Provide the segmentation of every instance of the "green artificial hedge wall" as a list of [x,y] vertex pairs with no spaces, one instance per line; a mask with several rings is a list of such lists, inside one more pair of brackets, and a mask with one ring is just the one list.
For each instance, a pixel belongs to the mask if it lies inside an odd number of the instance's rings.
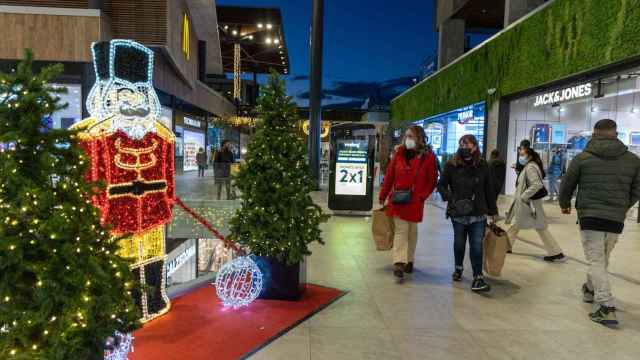
[[[640,55],[640,0],[558,0],[508,31],[501,34],[445,70],[434,75],[393,100],[391,104],[391,118],[397,126],[403,122],[416,120],[484,100],[490,103],[502,97],[578,73],[584,72]],[[495,87],[496,92],[489,97],[487,90]]]

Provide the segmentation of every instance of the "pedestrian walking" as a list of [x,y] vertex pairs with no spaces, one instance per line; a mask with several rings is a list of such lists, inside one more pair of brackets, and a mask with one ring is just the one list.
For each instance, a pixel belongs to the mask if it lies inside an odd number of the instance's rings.
[[[531,148],[531,144],[530,140],[526,139],[523,139],[520,143],[520,144],[517,150],[519,156],[521,149],[526,148]],[[524,169],[524,165],[523,165],[519,163],[521,162],[517,161],[516,162],[511,168],[515,169],[517,175],[519,175],[522,171]]]
[[473,273],[472,291],[485,292],[490,290],[490,286],[486,282],[483,275],[483,241],[487,224],[487,217],[493,223],[498,212],[496,204],[495,188],[488,163],[481,158],[478,141],[474,135],[464,135],[459,141],[459,148],[455,156],[449,160],[446,164],[438,185],[438,189],[444,200],[448,202],[446,214],[451,219],[454,232],[454,247],[455,269],[452,276],[453,281],[462,281],[463,265],[466,249],[466,243],[469,243],[470,257]]
[[520,230],[529,229],[533,229],[537,232],[543,243],[545,249],[548,255],[544,257],[544,260],[550,262],[566,260],[561,248],[549,230],[547,221],[543,206],[544,189],[543,180],[545,176],[541,159],[538,153],[530,147],[520,147],[518,162],[523,168],[517,179],[516,190],[513,202],[507,215],[506,224],[513,224],[508,231],[508,235],[511,242],[512,248]]
[[628,211],[640,198],[640,159],[635,155],[617,138],[617,125],[614,120],[604,119],[596,123],[593,132],[593,136],[584,151],[572,160],[566,173],[562,180],[560,192],[560,205],[564,214],[570,214],[572,197],[577,187],[576,207],[585,257],[589,265],[587,280],[582,287],[584,302],[595,304],[590,317],[593,321],[607,325],[618,324],[615,305],[607,272],[611,254],[624,227],[624,222]]
[[418,126],[411,126],[405,133],[402,145],[398,147],[389,164],[384,178],[384,182],[378,199],[383,206],[386,202],[386,215],[393,218],[395,229],[393,251],[394,275],[399,278],[403,278],[404,274],[413,272],[417,239],[417,224],[423,221],[424,203],[433,191],[437,180],[437,175],[435,155],[426,149],[424,128]]
[[494,186],[494,194],[496,202],[503,188],[505,183],[506,173],[506,162],[502,159],[500,151],[494,148],[490,155],[490,159],[488,163],[489,168],[492,182]]
[[564,173],[566,168],[565,159],[564,153],[561,148],[554,148],[552,154],[547,173],[548,177],[549,189],[549,200],[553,201],[557,199],[559,195],[558,186],[558,182]]
[[221,149],[216,154],[214,162],[214,174],[217,187],[217,199],[221,201],[222,190],[223,186],[225,187],[227,200],[233,198],[231,191],[231,165],[234,161],[234,156],[231,150],[231,142],[228,140],[223,141]]
[[200,147],[198,152],[196,155],[196,161],[198,168],[198,177],[204,177],[206,167],[207,163],[207,158],[203,148],[201,147]]

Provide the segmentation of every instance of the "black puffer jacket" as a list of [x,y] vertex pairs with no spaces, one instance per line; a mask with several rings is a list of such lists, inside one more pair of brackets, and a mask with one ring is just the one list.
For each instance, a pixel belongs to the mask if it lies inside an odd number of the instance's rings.
[[627,212],[640,198],[640,159],[634,154],[617,138],[593,138],[588,144],[585,151],[576,156],[570,163],[568,170],[562,181],[559,199],[561,208],[570,208],[572,196],[576,188],[578,189],[577,197],[575,206],[577,210],[579,219],[589,217],[609,220],[617,222],[624,222]]
[[452,161],[447,162],[438,185],[438,190],[448,204],[447,216],[454,217],[458,216],[452,208],[455,201],[474,198],[474,211],[469,215],[473,216],[492,215],[497,215],[498,211],[496,203],[495,188],[489,167],[485,161],[481,160],[478,166],[458,166]]

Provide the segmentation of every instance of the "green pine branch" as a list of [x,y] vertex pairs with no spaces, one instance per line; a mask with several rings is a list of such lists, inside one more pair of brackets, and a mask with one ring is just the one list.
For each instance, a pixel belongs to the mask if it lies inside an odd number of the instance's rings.
[[137,327],[138,312],[130,295],[135,284],[129,269],[130,263],[115,254],[118,246],[101,225],[99,211],[92,205],[90,198],[97,184],[85,183],[84,178],[90,160],[79,146],[74,131],[48,129],[44,120],[48,115],[64,108],[59,96],[67,90],[51,86],[51,82],[63,70],[62,65],[49,66],[36,74],[32,72],[33,55],[26,50],[25,58],[12,73],[0,74],[0,143],[11,148],[0,153],[0,359],[84,359],[101,358],[105,339],[116,330],[129,331]]
[[305,256],[312,255],[308,245],[314,242],[324,243],[321,236],[320,224],[327,221],[328,217],[313,201],[310,194],[315,188],[311,170],[307,163],[306,145],[296,133],[297,110],[290,97],[286,96],[285,82],[273,71],[258,101],[258,111],[261,121],[249,146],[245,161],[235,179],[238,187],[244,196],[241,207],[231,221],[232,238],[240,243],[249,247],[255,255],[273,257],[291,264],[302,261]]

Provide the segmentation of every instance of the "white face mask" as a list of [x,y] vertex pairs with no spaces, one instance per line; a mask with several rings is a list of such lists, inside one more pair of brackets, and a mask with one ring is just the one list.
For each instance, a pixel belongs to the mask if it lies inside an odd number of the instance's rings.
[[416,145],[416,144],[415,140],[411,139],[405,139],[405,147],[408,149],[415,149]]

